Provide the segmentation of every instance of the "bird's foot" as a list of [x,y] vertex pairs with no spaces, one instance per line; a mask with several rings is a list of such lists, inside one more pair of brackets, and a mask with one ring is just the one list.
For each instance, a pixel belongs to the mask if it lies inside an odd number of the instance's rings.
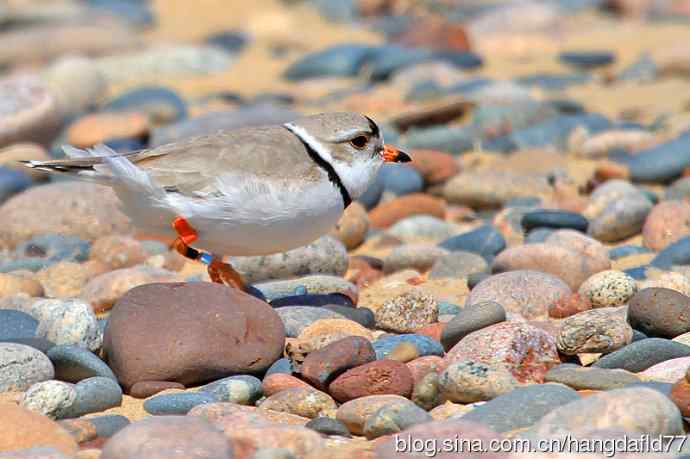
[[208,273],[213,283],[220,283],[245,291],[245,286],[239,274],[231,265],[222,261],[222,258],[196,249],[188,245],[197,239],[197,233],[187,220],[178,216],[173,220],[172,225],[178,236],[172,244],[172,248],[185,257],[189,259],[196,260],[208,265]]
[[218,283],[222,283],[240,290],[245,291],[246,289],[245,285],[239,273],[228,263],[223,262],[219,257],[212,257],[211,261],[208,266],[208,272],[212,281]]

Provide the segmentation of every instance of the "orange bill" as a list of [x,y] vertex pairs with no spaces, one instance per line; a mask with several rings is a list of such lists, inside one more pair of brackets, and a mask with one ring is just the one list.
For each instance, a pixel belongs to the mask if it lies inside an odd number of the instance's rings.
[[381,154],[385,162],[408,162],[412,161],[411,157],[405,153],[395,147],[385,144]]

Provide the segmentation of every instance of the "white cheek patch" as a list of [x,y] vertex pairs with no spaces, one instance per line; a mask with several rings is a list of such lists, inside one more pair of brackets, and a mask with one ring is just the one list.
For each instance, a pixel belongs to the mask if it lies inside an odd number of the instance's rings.
[[332,157],[329,151],[314,137],[303,128],[292,123],[287,123],[283,125],[286,128],[299,138],[310,147],[325,161],[334,166]]

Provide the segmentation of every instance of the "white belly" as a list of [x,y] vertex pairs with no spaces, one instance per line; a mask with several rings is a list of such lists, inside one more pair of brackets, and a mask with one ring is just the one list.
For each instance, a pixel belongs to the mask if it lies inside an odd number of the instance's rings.
[[183,216],[198,233],[198,240],[192,245],[196,248],[222,255],[239,256],[262,255],[280,252],[306,245],[330,231],[337,223],[343,211],[342,197],[332,183],[326,181],[310,184],[284,183],[280,184],[252,183],[234,181],[235,186],[223,186],[223,196],[205,199],[190,199],[174,193],[168,194],[164,200],[135,193],[117,186],[116,191],[123,203],[123,210],[131,217],[134,224],[144,230],[175,236],[170,224],[176,216]]

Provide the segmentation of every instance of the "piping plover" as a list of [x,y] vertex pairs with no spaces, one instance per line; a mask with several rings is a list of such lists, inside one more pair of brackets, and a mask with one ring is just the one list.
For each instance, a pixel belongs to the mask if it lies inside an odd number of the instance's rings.
[[[384,162],[407,162],[411,160],[408,155],[394,147],[384,144],[380,129],[371,118],[355,113],[329,113],[307,116],[282,125],[231,130],[185,140],[142,151],[119,154],[103,145],[85,150],[64,146],[67,159],[23,162],[29,167],[47,171],[68,173],[112,186],[122,202],[124,212],[143,230],[176,236],[173,245],[182,255],[206,263],[212,281],[245,288],[239,275],[229,264],[222,262],[223,255],[241,256],[271,254],[306,245],[329,231],[338,221],[344,209],[367,190]],[[205,252],[189,247],[195,240],[210,252]]]

